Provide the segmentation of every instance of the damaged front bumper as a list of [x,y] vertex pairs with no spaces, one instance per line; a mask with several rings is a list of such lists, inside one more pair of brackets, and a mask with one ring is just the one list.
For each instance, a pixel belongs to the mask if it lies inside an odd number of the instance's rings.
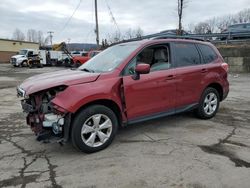
[[71,114],[69,113],[65,110],[61,110],[61,112],[58,106],[51,104],[50,100],[45,101],[44,98],[44,93],[42,94],[27,97],[26,95],[25,97],[25,91],[20,88],[17,88],[17,95],[20,97],[25,98],[21,100],[21,105],[24,112],[27,113],[26,121],[36,135],[38,141],[47,140],[51,139],[56,137],[59,142],[64,142],[68,141],[69,135],[69,130],[70,124]]

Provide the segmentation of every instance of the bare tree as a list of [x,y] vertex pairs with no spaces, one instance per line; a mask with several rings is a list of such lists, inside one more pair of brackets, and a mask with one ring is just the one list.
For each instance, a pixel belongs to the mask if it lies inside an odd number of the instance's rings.
[[178,29],[177,33],[178,35],[182,35],[183,31],[182,27],[183,13],[184,8],[186,8],[186,2],[188,1],[184,0],[177,0],[177,6],[178,22]]
[[42,46],[45,45],[45,40],[43,34],[43,32],[42,31],[38,31],[37,34],[38,43]]
[[143,35],[143,30],[139,27],[135,29],[133,29],[129,28],[125,33],[122,38],[124,40],[126,40],[134,38],[141,38]]
[[24,33],[19,29],[17,27],[13,33],[12,39],[17,40],[24,41],[25,40],[25,36]]
[[108,42],[112,44],[113,43],[119,42],[119,41],[123,40],[122,37],[121,33],[116,31],[117,32],[115,32],[112,34],[108,34],[107,39],[108,37]]
[[38,42],[38,32],[36,30],[32,29],[28,29],[27,34],[27,40],[31,42]]
[[133,32],[131,28],[130,28],[125,32],[124,39],[132,39],[134,36]]
[[204,33],[209,29],[212,33],[217,32],[221,32],[226,29],[227,29],[228,26],[233,24],[250,22],[250,9],[244,9],[236,14],[224,15],[226,16],[218,17],[214,17],[208,20],[201,22],[197,24],[193,27],[190,27],[191,31],[195,33]]
[[194,33],[199,34],[201,34],[210,33],[211,31],[209,24],[206,22],[201,22],[195,26],[194,29]]
[[143,30],[139,27],[135,30],[135,34],[136,38],[141,38],[143,35]]

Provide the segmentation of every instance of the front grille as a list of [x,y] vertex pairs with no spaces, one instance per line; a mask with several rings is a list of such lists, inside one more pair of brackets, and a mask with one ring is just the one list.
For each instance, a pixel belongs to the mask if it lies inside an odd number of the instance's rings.
[[16,58],[11,58],[11,63],[14,64],[16,63]]

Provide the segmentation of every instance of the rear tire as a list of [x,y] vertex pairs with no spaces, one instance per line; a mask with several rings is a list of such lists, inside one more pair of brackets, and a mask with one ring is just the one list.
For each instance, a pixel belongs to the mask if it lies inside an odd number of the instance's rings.
[[73,122],[72,127],[71,138],[73,146],[83,152],[87,153],[91,153],[99,151],[109,146],[113,140],[116,134],[118,126],[118,122],[117,118],[115,114],[112,110],[105,106],[101,105],[95,105],[82,109],[76,116]]
[[215,88],[209,87],[205,89],[201,97],[198,108],[197,107],[196,112],[195,110],[197,116],[202,119],[209,119],[215,116],[218,110],[220,102],[219,94],[217,90]]

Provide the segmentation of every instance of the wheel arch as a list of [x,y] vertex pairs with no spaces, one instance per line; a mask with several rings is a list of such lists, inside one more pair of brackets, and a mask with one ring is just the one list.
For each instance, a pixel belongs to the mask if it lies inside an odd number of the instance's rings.
[[85,104],[76,111],[75,114],[82,110],[83,109],[93,105],[102,105],[107,107],[111,109],[116,115],[119,121],[119,123],[121,123],[120,121],[122,117],[121,110],[118,104],[112,100],[108,99],[98,99],[93,101],[92,101]]
[[118,104],[112,100],[108,99],[99,99],[87,103],[80,107],[78,110],[71,114],[70,126],[68,134],[70,139],[71,135],[71,131],[72,123],[74,120],[77,114],[81,112],[84,109],[90,106],[95,105],[102,105],[112,110],[115,114],[117,118],[119,127],[122,125],[122,112]]
[[223,86],[222,88],[221,84],[217,83],[210,83],[205,89],[209,87],[216,89],[218,91],[220,100],[221,102],[223,99]]

